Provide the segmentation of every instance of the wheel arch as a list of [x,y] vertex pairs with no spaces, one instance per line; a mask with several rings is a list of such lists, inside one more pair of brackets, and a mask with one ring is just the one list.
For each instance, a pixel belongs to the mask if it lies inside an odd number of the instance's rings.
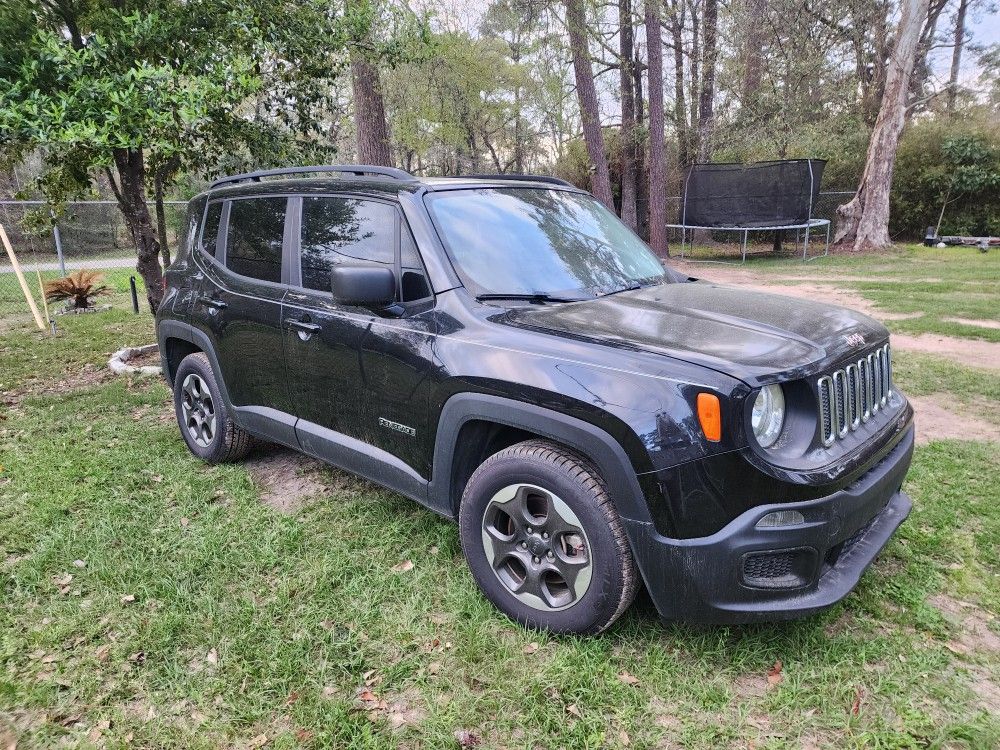
[[158,323],[157,334],[163,370],[172,388],[177,369],[184,358],[190,354],[200,352],[205,354],[214,372],[216,383],[227,407],[232,410],[232,404],[224,381],[221,376],[221,370],[209,338],[205,333],[191,324],[175,320],[163,320]]
[[508,398],[478,393],[459,393],[449,398],[442,409],[435,441],[433,478],[428,487],[429,503],[456,519],[462,493],[469,478],[482,459],[515,443],[534,438],[546,439],[579,453],[595,465],[606,482],[617,512],[624,518],[649,522],[651,515],[632,463],[622,446],[606,431],[595,425],[557,411]]

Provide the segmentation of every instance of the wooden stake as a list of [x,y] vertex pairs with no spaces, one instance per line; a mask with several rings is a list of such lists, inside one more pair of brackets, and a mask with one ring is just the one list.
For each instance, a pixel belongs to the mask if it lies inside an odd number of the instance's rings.
[[43,281],[39,270],[36,266],[36,273],[41,297],[43,304],[45,319],[51,326],[51,318],[48,311],[46,295],[45,296]]
[[23,293],[37,325],[40,330],[45,331],[46,327],[25,279],[18,261],[2,224],[0,224],[0,237],[1,238]]

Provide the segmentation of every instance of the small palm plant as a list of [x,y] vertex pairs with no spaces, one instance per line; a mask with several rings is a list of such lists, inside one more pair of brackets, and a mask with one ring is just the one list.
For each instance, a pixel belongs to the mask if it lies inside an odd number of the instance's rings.
[[93,306],[94,298],[101,295],[110,294],[110,289],[102,283],[104,279],[102,274],[93,271],[79,270],[63,278],[45,283],[44,288],[46,299],[51,302],[67,300],[67,309],[88,309]]

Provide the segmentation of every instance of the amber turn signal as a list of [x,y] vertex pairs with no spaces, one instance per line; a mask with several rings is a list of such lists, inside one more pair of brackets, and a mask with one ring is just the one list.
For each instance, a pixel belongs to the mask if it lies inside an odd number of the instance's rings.
[[721,439],[721,408],[718,396],[708,393],[700,393],[697,397],[697,411],[702,430],[707,440],[718,443]]

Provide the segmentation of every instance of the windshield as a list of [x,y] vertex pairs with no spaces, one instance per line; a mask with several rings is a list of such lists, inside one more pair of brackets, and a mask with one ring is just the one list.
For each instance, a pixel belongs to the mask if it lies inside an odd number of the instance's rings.
[[663,265],[645,244],[598,201],[588,195],[561,190],[526,188],[492,188],[441,192],[428,197],[429,208],[463,282],[476,294],[565,296],[577,294],[590,297],[668,280]]

